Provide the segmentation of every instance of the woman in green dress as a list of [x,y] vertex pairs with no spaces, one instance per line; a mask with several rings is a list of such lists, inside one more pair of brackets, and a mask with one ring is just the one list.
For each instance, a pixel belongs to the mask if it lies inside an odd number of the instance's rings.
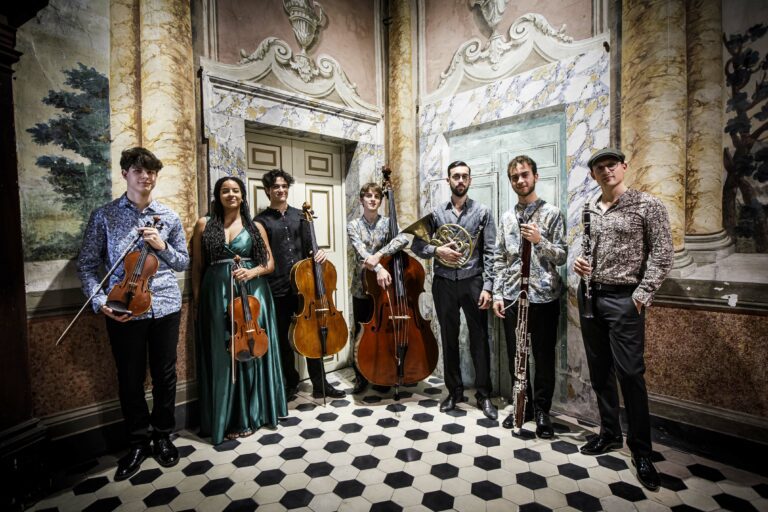
[[[226,438],[246,437],[263,425],[277,426],[279,416],[287,416],[287,404],[283,380],[272,295],[264,275],[274,271],[274,262],[264,228],[253,222],[248,210],[245,186],[239,178],[225,177],[217,181],[214,187],[214,198],[209,216],[199,219],[195,227],[192,242],[193,266],[193,294],[197,311],[196,338],[201,425],[200,434],[211,437],[213,444],[219,444]],[[231,297],[230,277],[235,278],[235,298],[239,285],[246,286],[249,295],[255,296],[260,302],[259,324],[267,333],[269,339],[268,350],[262,357],[245,362],[235,362],[235,383],[232,382],[232,358],[229,351],[230,339],[230,321],[227,310]],[[234,255],[241,256],[241,268],[232,271]]]

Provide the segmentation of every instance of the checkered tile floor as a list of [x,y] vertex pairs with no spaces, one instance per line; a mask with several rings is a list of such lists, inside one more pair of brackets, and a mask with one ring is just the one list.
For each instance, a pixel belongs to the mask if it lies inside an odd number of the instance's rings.
[[[39,501],[34,510],[87,511],[135,510],[258,511],[296,510],[305,511],[426,511],[430,510],[493,511],[603,510],[678,511],[713,510],[750,511],[768,510],[768,478],[756,475],[656,444],[655,461],[662,476],[662,487],[657,493],[644,490],[637,481],[626,449],[598,457],[583,456],[577,450],[591,430],[568,417],[556,416],[556,440],[539,440],[528,430],[521,439],[483,416],[471,399],[449,414],[440,413],[438,408],[443,389],[439,378],[403,389],[398,403],[388,395],[369,391],[363,397],[334,400],[323,407],[320,401],[311,399],[306,391],[290,404],[290,414],[276,430],[262,429],[253,436],[215,446],[184,430],[175,441],[183,457],[175,468],[162,469],[152,458],[145,461],[140,472],[128,481],[113,482],[116,456],[106,456],[72,474],[72,487]],[[350,390],[351,371],[345,370],[329,376],[337,386]]]

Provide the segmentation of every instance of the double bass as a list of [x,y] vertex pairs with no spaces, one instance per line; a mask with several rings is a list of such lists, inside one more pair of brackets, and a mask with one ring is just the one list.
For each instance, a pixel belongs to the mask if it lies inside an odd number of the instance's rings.
[[[304,202],[303,207],[304,220],[308,223],[312,249],[310,257],[297,262],[291,269],[291,283],[299,298],[300,305],[299,312],[293,316],[289,331],[289,340],[295,351],[308,358],[319,359],[338,353],[346,345],[349,334],[346,322],[341,312],[335,308],[333,293],[336,289],[337,272],[334,265],[329,260],[318,264],[313,257],[318,251],[313,222],[314,215],[310,203]],[[324,365],[321,364],[325,381]]]
[[[373,300],[373,314],[369,322],[363,323],[358,342],[357,365],[363,376],[372,384],[395,387],[395,399],[399,399],[399,386],[416,383],[431,375],[436,366],[438,358],[438,346],[429,322],[420,313],[418,302],[419,297],[424,291],[425,272],[421,264],[402,250],[393,255],[383,257],[379,262],[391,274],[392,282],[385,290],[378,285],[375,272],[368,270],[364,271],[363,282],[365,291]],[[395,196],[390,179],[391,170],[383,168],[383,189],[388,197],[390,241],[399,233],[396,215]]]

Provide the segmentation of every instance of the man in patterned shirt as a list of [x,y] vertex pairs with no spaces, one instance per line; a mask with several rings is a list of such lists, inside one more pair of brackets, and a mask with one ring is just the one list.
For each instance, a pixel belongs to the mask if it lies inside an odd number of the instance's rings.
[[[356,252],[355,267],[352,280],[353,310],[355,325],[354,337],[355,341],[353,361],[356,361],[358,345],[357,340],[361,322],[370,321],[373,306],[371,298],[363,291],[362,274],[364,269],[375,270],[378,284],[385,289],[391,282],[391,275],[379,262],[382,257],[394,254],[405,247],[409,242],[403,233],[390,240],[390,221],[389,217],[379,215],[378,211],[382,200],[382,188],[375,183],[369,182],[362,186],[359,196],[363,209],[363,215],[347,224],[347,232],[350,242]],[[356,383],[353,389],[354,395],[366,389],[368,381],[359,371],[357,365],[353,362],[356,378]],[[381,392],[387,388],[378,388]]]
[[[531,350],[536,364],[535,379],[533,383],[533,400],[530,400],[531,390],[527,385],[528,403],[534,405],[537,437],[551,438],[554,434],[549,414],[555,385],[555,351],[560,311],[561,279],[557,267],[566,262],[566,247],[563,217],[559,209],[538,198],[535,189],[538,180],[537,165],[530,157],[521,154],[510,161],[507,172],[510,182],[519,202],[501,216],[497,233],[494,266],[493,310],[496,316],[503,319],[510,372],[515,379],[517,300],[520,293],[522,262],[521,257],[522,237],[531,243],[530,277],[528,294],[529,304],[527,332],[531,334]],[[514,415],[510,414],[501,425],[505,428],[514,428]]]
[[475,247],[468,259],[457,268],[453,266],[461,260],[463,254],[455,249],[455,243],[450,241],[439,247],[430,244],[418,238],[413,239],[412,250],[418,256],[424,258],[436,257],[432,290],[436,313],[440,325],[445,379],[448,395],[440,405],[441,412],[448,412],[464,399],[459,356],[460,309],[464,311],[469,333],[470,352],[473,360],[477,405],[489,419],[497,419],[498,413],[490,398],[491,385],[487,311],[492,304],[493,268],[493,257],[496,233],[494,220],[490,208],[470,199],[467,195],[471,182],[471,168],[463,161],[454,161],[448,167],[448,181],[451,191],[451,199],[445,203],[436,206],[432,213],[429,229],[431,237],[441,225],[456,224],[464,228],[472,238]]
[[597,455],[622,447],[622,433],[619,418],[619,402],[616,377],[621,387],[628,420],[627,444],[632,453],[632,461],[636,468],[639,481],[651,491],[659,488],[660,478],[651,460],[652,451],[647,391],[644,378],[644,312],[672,266],[673,252],[668,214],[662,202],[649,194],[628,188],[623,182],[626,166],[624,153],[612,147],[595,152],[588,162],[592,178],[599,184],[602,194],[598,199],[587,204],[591,224],[592,264],[581,256],[576,259],[574,269],[581,277],[590,276],[594,318],[584,318],[584,296],[580,294],[580,321],[592,386],[596,394],[601,420],[600,434],[590,439],[580,450],[584,454]]
[[[77,267],[84,293],[88,296],[98,291],[91,302],[95,312],[104,314],[109,338],[118,373],[119,399],[130,442],[130,452],[119,460],[115,480],[125,480],[136,473],[147,456],[152,454],[160,465],[171,468],[179,461],[179,454],[169,438],[175,427],[176,361],[181,305],[181,295],[175,273],[186,269],[189,261],[184,230],[177,214],[166,206],[154,200],[151,194],[157,183],[158,174],[163,165],[149,150],[138,147],[122,151],[120,165],[128,188],[121,197],[94,211],[85,230]],[[104,291],[98,289],[104,270],[112,268],[129,245],[140,239],[138,248],[147,243],[160,263],[157,272],[149,281],[152,303],[148,312],[139,316],[117,312],[107,301],[108,292],[125,277],[125,268],[121,264],[109,280]],[[146,402],[144,386],[148,358],[152,384],[153,405],[151,415]],[[160,217],[162,225],[158,227],[145,227],[156,216]],[[150,452],[150,440],[154,448]]]

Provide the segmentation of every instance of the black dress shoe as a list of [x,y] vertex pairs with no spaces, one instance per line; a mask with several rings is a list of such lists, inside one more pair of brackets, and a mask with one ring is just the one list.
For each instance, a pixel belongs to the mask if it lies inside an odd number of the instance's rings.
[[549,439],[553,437],[554,433],[551,420],[549,414],[541,410],[536,412],[536,436],[543,439]]
[[168,436],[164,436],[153,439],[153,455],[158,464],[164,467],[173,467],[179,462],[179,453],[177,448],[173,444]]
[[487,398],[479,398],[477,401],[477,406],[483,413],[486,417],[492,420],[496,420],[498,417],[498,413],[497,409],[493,404],[490,398],[486,397]]
[[369,383],[368,382],[364,377],[360,376],[358,376],[355,384],[352,391],[353,394],[357,394],[361,393],[366,390]]
[[658,490],[660,483],[660,477],[649,456],[636,456],[632,455],[632,464],[636,467],[637,473],[637,477],[641,484],[649,490],[654,491]]
[[453,394],[449,394],[440,404],[440,412],[447,412],[455,409],[456,403],[455,398]]
[[591,438],[585,445],[580,448],[580,453],[587,455],[600,455],[616,449],[621,449],[623,445],[623,437],[611,438],[611,439],[596,435]]
[[502,427],[506,429],[511,429],[515,426],[514,419],[514,414],[509,414],[506,419],[502,422]]
[[146,458],[149,453],[149,446],[143,445],[139,445],[137,446],[133,446],[125,456],[118,461],[118,467],[114,479],[116,481],[120,481],[128,479],[138,472],[142,463]]
[[[325,398],[342,398],[346,396],[346,394],[344,391],[336,389],[328,383],[325,383]],[[313,388],[312,394],[313,398],[323,398],[323,392],[321,389]]]

